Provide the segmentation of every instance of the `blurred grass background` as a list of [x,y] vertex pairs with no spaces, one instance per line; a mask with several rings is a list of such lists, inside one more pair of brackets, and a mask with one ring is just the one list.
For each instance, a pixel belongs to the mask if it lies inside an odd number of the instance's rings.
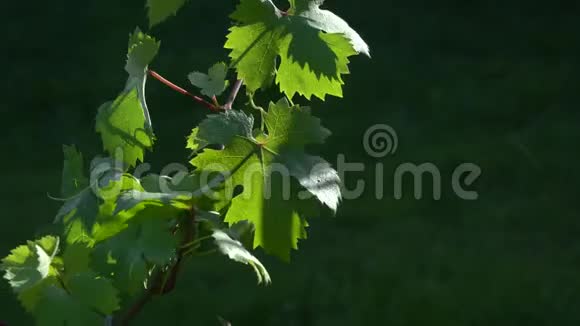
[[[577,325],[580,321],[580,227],[578,197],[580,174],[578,168],[580,57],[580,5],[571,1],[462,1],[392,0],[365,2],[327,0],[327,6],[350,22],[371,45],[373,59],[353,58],[344,98],[313,102],[314,111],[335,134],[320,150],[328,161],[336,162],[337,153],[344,153],[348,162],[366,162],[367,171],[350,174],[345,183],[352,189],[357,179],[367,180],[368,188],[361,198],[344,202],[337,216],[311,220],[310,239],[302,242],[290,265],[263,256],[275,283],[269,288],[258,287],[250,270],[215,256],[189,262],[176,292],[151,304],[135,325],[218,325],[218,315],[238,325]],[[40,225],[51,223],[59,204],[45,196],[59,190],[62,144],[77,144],[87,158],[100,153],[100,140],[94,132],[94,117],[99,104],[115,97],[127,78],[123,69],[127,37],[136,25],[146,26],[143,0],[62,1],[54,2],[11,2],[2,4],[1,144],[4,151],[0,163],[2,209],[0,251],[3,257],[13,247],[38,233]],[[175,17],[153,31],[162,41],[162,51],[152,67],[180,85],[187,85],[186,74],[227,58],[222,46],[234,5],[231,1],[194,1]],[[204,109],[152,80],[148,84],[149,104],[159,142],[149,159],[157,169],[167,162],[187,162],[183,139],[205,114]],[[394,168],[404,162],[436,164],[442,172],[443,200],[413,199],[413,187],[406,187],[404,200],[394,200],[391,187]],[[397,130],[400,144],[396,154],[377,160],[366,154],[361,142],[366,129],[377,123],[388,124]],[[450,174],[462,162],[476,162],[484,172],[472,189],[481,196],[475,201],[463,201],[453,196]],[[11,325],[32,325],[4,281],[0,283],[0,319]],[[374,164],[385,163],[387,191],[383,200],[374,199]]]

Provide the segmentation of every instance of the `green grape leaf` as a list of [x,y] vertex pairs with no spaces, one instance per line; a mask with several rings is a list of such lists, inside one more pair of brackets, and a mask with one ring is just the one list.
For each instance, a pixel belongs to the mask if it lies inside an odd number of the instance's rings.
[[297,106],[290,107],[287,100],[283,99],[275,103],[271,103],[264,119],[268,132],[269,137],[268,142],[269,146],[277,148],[283,147],[302,151],[307,144],[323,144],[327,138],[331,135],[330,131],[322,126],[319,118],[312,116],[310,108]]
[[231,28],[224,48],[231,49],[230,56],[232,63],[250,91],[267,88],[274,79],[282,91],[291,99],[296,93],[310,99],[313,95],[324,100],[326,95],[342,97],[343,74],[348,74],[348,57],[360,53],[370,55],[368,46],[356,31],[351,28],[345,21],[331,12],[319,8],[323,1],[290,1],[291,8],[286,12],[281,11],[269,0],[242,0],[231,17],[241,24]]
[[101,134],[104,148],[114,157],[121,160],[130,166],[135,166],[138,161],[143,161],[145,150],[150,150],[154,142],[151,119],[145,97],[145,86],[148,66],[158,53],[160,43],[150,36],[143,33],[138,28],[130,35],[128,52],[125,69],[129,75],[125,88],[114,101],[103,104],[98,111],[96,125],[96,131]]
[[123,175],[122,173],[123,167],[122,163],[112,160],[114,159],[97,157],[91,161],[90,173],[91,177],[90,185],[72,197],[68,198],[58,212],[54,222],[55,223],[61,222],[72,217],[85,221],[86,226],[92,225],[97,216],[100,205],[104,197],[102,192],[114,182],[115,183],[121,180]]
[[115,214],[115,207],[117,199],[122,193],[132,190],[139,191],[143,190],[138,181],[130,175],[122,173],[122,169],[111,158],[95,158],[91,164],[91,186],[66,201],[59,211],[55,219],[55,223],[63,223],[66,242],[70,244],[79,242],[91,245],[110,237],[123,230],[126,226],[126,221],[134,215],[130,214]]
[[297,179],[302,187],[308,190],[308,193],[301,194],[304,198],[308,198],[309,194],[313,195],[322,203],[328,207],[335,213],[342,198],[338,195],[341,191],[341,181],[337,171],[332,168],[330,164],[320,157],[315,156],[311,156],[299,151],[292,151],[284,154],[281,160],[288,169],[290,175]]
[[63,254],[64,268],[65,273],[70,275],[74,274],[88,271],[91,260],[91,248],[83,243],[76,243],[72,244],[69,244],[65,249]]
[[238,241],[233,239],[226,233],[220,230],[215,230],[212,235],[217,246],[220,252],[234,261],[249,265],[254,269],[259,283],[271,284],[271,279],[269,273],[260,261],[254,256]]
[[194,129],[188,139],[186,148],[196,151],[210,144],[220,144],[227,145],[237,135],[241,135],[245,137],[252,137],[252,132],[254,124],[253,116],[249,116],[240,111],[228,110],[224,114],[218,115],[210,115],[200,123],[198,127]]
[[[222,120],[223,125],[246,126],[253,123],[252,118],[242,113],[225,113],[208,117],[214,122],[200,125],[197,135],[200,141],[211,144],[220,143],[226,146],[221,150],[206,149],[194,158],[191,162],[202,174],[216,172],[225,174],[225,182],[231,198],[235,186],[244,186],[242,193],[233,199],[226,216],[225,221],[231,225],[246,219],[255,225],[254,247],[262,246],[267,252],[289,261],[291,249],[297,249],[298,240],[306,237],[306,222],[303,216],[311,214],[313,210],[311,201],[299,199],[292,189],[291,175],[295,176],[302,185],[322,202],[335,210],[341,196],[337,173],[319,158],[315,159],[304,154],[294,156],[293,153],[300,153],[307,144],[321,144],[331,133],[321,126],[319,119],[311,116],[309,109],[296,106],[290,107],[286,100],[281,100],[277,104],[272,103],[264,117],[267,133],[254,136],[246,132],[249,128],[240,128],[236,135],[218,128],[213,133],[204,126],[221,125],[215,121]],[[320,172],[317,166],[324,166],[324,172]],[[308,171],[314,164],[318,169]],[[239,120],[236,124],[230,120]]]
[[[6,271],[5,278],[9,281],[26,310],[33,313],[37,316],[39,324],[46,325],[81,325],[76,322],[83,322],[83,324],[96,325],[98,320],[103,320],[92,312],[94,311],[104,314],[110,314],[114,311],[119,309],[119,301],[117,292],[107,280],[99,277],[88,270],[90,249],[82,245],[75,244],[67,247],[62,258],[55,256],[59,250],[60,242],[58,237],[48,236],[35,241],[30,241],[25,245],[18,247],[7,257],[2,260],[2,269]],[[67,316],[60,316],[63,312]]]
[[147,0],[148,13],[150,25],[152,27],[164,21],[171,16],[176,14],[179,9],[188,1],[186,0]]
[[141,184],[146,191],[167,194],[174,198],[170,201],[170,205],[176,205],[176,208],[185,208],[190,209],[193,202],[198,209],[209,211],[221,210],[228,205],[230,201],[227,195],[224,193],[225,189],[221,183],[216,181],[212,182],[214,178],[218,179],[219,175],[214,176],[208,175],[202,181],[202,175],[195,173],[187,173],[182,171],[171,177],[152,174],[141,179]]
[[145,120],[145,127],[153,138],[152,124],[149,111],[146,100],[145,91],[147,76],[148,66],[156,56],[160,47],[160,42],[148,35],[141,32],[138,26],[132,35],[130,35],[127,58],[125,69],[128,73],[129,77],[126,83],[124,94],[134,89],[138,91],[139,100]]
[[39,301],[41,300],[43,291],[50,286],[58,286],[59,282],[56,276],[51,275],[34,285],[19,293],[18,294],[18,298],[25,310],[30,313],[34,313]]
[[30,241],[25,245],[20,246],[11,251],[11,254],[3,259],[0,267],[5,273],[4,277],[9,283],[15,291],[20,293],[33,287],[48,277],[56,274],[56,271],[50,266],[57,252],[59,244],[59,237],[48,236],[35,241]]
[[73,196],[77,194],[89,185],[89,181],[84,174],[83,157],[81,153],[77,150],[75,146],[69,146],[63,145],[64,161],[62,175],[61,195],[65,198]]
[[21,246],[12,251],[11,255],[3,259],[0,269],[5,270],[5,277],[18,295],[18,298],[26,310],[30,312],[34,312],[40,298],[42,292],[47,287],[58,283],[57,279],[59,259],[55,256],[58,250],[59,244],[58,238],[50,236],[34,241],[29,241],[27,245]]
[[244,79],[244,83],[249,91],[255,91],[259,89],[265,89],[269,87],[274,79],[276,71],[276,59],[279,53],[280,41],[285,39],[285,29],[282,27],[273,27],[260,22],[249,25],[237,26],[231,27],[224,47],[231,50],[229,56],[232,61],[231,66],[235,67],[239,79]]
[[119,288],[130,294],[134,294],[143,288],[143,283],[147,276],[147,264],[150,263],[162,266],[168,264],[176,255],[177,240],[169,231],[168,221],[160,217],[165,216],[163,211],[149,209],[146,217],[132,219],[128,228],[112,238],[102,243],[100,249],[110,253],[111,256],[116,260],[115,273],[115,278]]
[[206,146],[207,144],[200,143],[201,139],[198,139],[197,134],[200,130],[198,128],[194,128],[191,134],[187,137],[186,144],[186,148],[191,150],[195,152],[202,148]]
[[305,19],[306,23],[313,27],[328,33],[335,33],[344,34],[350,41],[355,51],[362,53],[370,57],[370,50],[368,45],[357,32],[348,25],[348,23],[338,16],[330,11],[321,9],[319,8],[324,2],[324,0],[289,0],[291,6],[291,10],[293,14]]
[[201,89],[202,94],[210,97],[217,96],[221,95],[225,90],[229,84],[229,82],[226,78],[228,68],[226,64],[222,62],[219,62],[214,65],[208,70],[208,74],[203,73],[199,72],[193,72],[188,75],[188,78],[193,85]]
[[102,200],[93,193],[92,188],[87,188],[72,198],[66,201],[62,207],[59,210],[55,219],[54,223],[63,223],[65,226],[65,238],[67,243],[86,242],[91,242],[92,240],[91,233],[92,227],[95,223],[97,218]]
[[182,215],[184,211],[188,211],[191,207],[190,194],[182,193],[165,196],[165,194],[146,192],[140,182],[130,177],[125,177],[126,182],[121,184],[117,183],[110,197],[111,199],[101,206],[99,217],[96,224],[94,225],[92,234],[96,243],[106,240],[118,234],[129,226],[133,219],[139,219],[145,216],[156,216],[167,220],[177,218]]
[[135,31],[130,35],[129,40],[127,58],[125,69],[128,73],[130,77],[134,77],[142,80],[147,74],[148,65],[155,59],[160,47],[160,42],[154,38],[144,33],[137,27]]
[[245,247],[252,247],[253,243],[253,237],[255,229],[253,224],[248,221],[242,221],[235,224],[231,225],[227,231],[227,233],[235,239],[239,240]]
[[155,193],[132,190],[123,193],[119,196],[115,210],[114,215],[118,214],[119,212],[145,208],[149,205],[158,206],[171,206],[177,209],[186,210],[192,209],[190,203],[192,199],[191,195],[173,193]]
[[134,89],[126,93],[121,94],[114,102],[105,104],[98,110],[96,128],[97,132],[101,133],[102,139],[105,149],[114,157],[121,159],[127,164],[134,167],[138,161],[144,161],[144,151],[152,148],[154,139],[148,130],[145,129],[145,119],[140,101],[139,101],[137,89]]
[[97,311],[102,314],[109,315],[120,308],[120,304],[117,290],[108,279],[102,278],[91,272],[86,272],[84,273],[79,273],[67,278],[67,288],[73,297],[85,306]]
[[96,326],[100,326],[104,325],[104,318],[90,308],[83,305],[83,304],[60,287],[54,286],[50,286],[43,289],[41,296],[42,296],[37,305],[34,312],[38,326],[71,325]]
[[191,174],[188,172],[180,171],[171,177],[165,175],[149,174],[141,179],[141,184],[145,190],[145,191],[155,193],[177,194],[184,195],[193,193],[196,190],[200,188],[199,181],[196,174]]

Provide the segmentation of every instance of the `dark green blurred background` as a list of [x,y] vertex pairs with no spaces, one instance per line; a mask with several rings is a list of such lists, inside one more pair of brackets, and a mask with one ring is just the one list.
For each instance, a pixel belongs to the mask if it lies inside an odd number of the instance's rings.
[[[575,1],[521,1],[397,0],[366,2],[328,0],[326,5],[350,22],[371,46],[373,59],[353,58],[343,99],[329,98],[325,103],[313,101],[314,111],[335,134],[320,151],[332,163],[341,152],[349,162],[366,162],[367,172],[350,174],[345,183],[352,189],[357,179],[366,180],[369,188],[360,199],[345,201],[336,217],[327,216],[311,221],[310,234],[289,265],[262,255],[275,283],[270,288],[258,287],[250,269],[219,257],[198,259],[188,264],[176,292],[151,304],[135,325],[218,325],[217,314],[235,325],[578,325],[580,321],[580,222],[578,199],[578,163],[580,72],[580,7]],[[125,83],[124,60],[128,33],[137,25],[146,26],[143,0],[4,2],[0,5],[2,34],[1,121],[1,255],[41,231],[40,226],[51,222],[60,203],[47,199],[47,192],[56,194],[59,188],[62,144],[77,144],[87,158],[100,153],[100,140],[94,132],[94,116],[100,104],[115,97]],[[153,68],[179,84],[187,85],[186,74],[227,58],[222,47],[234,1],[192,1],[179,15],[153,31],[162,41],[162,50]],[[148,86],[149,104],[159,142],[149,160],[158,168],[169,162],[187,162],[183,139],[206,112],[190,100],[151,80]],[[434,162],[442,172],[443,198],[414,200],[412,187],[406,187],[404,200],[393,199],[392,176],[396,165],[406,162]],[[394,154],[378,160],[366,154],[361,142],[366,129],[377,123],[387,123],[398,131],[400,149]],[[462,201],[451,192],[451,173],[462,162],[478,163],[484,173],[470,189],[479,191],[478,201]],[[0,283],[0,319],[11,325],[32,325],[4,281]],[[374,199],[374,164],[385,163],[386,199]]]

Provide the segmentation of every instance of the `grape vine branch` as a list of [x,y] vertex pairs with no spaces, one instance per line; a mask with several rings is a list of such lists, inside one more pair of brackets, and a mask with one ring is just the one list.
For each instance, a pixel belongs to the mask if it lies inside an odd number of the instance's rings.
[[191,98],[195,101],[213,111],[219,111],[219,108],[215,105],[198,96],[194,95],[188,91],[170,81],[156,72],[152,70],[148,70],[148,74],[159,81],[180,94],[185,95]]
[[[190,259],[211,254],[220,254],[253,270],[259,284],[271,284],[270,273],[252,251],[259,248],[287,263],[307,234],[308,219],[316,216],[323,205],[335,213],[342,199],[341,181],[337,171],[321,157],[307,153],[305,148],[324,144],[331,133],[313,113],[313,108],[294,104],[293,99],[300,96],[309,101],[314,97],[325,100],[327,96],[341,97],[350,58],[359,54],[370,56],[369,47],[358,33],[333,12],[321,8],[323,0],[288,0],[290,9],[282,11],[270,0],[240,0],[230,17],[234,23],[229,29],[223,48],[228,51],[228,63],[219,61],[205,71],[193,71],[187,75],[191,85],[200,90],[198,96],[163,77],[149,67],[161,49],[160,41],[138,28],[130,33],[125,68],[127,80],[117,96],[98,107],[95,126],[103,145],[103,153],[87,162],[75,145],[65,145],[60,194],[62,205],[52,220],[59,230],[28,241],[14,248],[2,261],[0,268],[25,310],[33,315],[38,325],[130,325],[152,299],[174,291],[185,263]],[[192,169],[183,175],[163,175],[152,173],[137,177],[138,165],[153,151],[156,141],[152,121],[157,108],[149,108],[145,94],[148,76],[153,78],[211,111],[206,118],[194,124],[184,146],[192,152],[188,160]],[[146,0],[151,29],[179,11],[188,1]],[[267,103],[256,103],[256,93],[277,95]],[[248,96],[247,104],[236,100],[243,90]]]
[[154,278],[153,285],[143,293],[141,297],[132,305],[130,307],[122,319],[121,325],[128,325],[141,311],[152,298],[157,295],[163,295],[172,292],[176,285],[178,274],[187,252],[187,248],[183,246],[193,241],[195,237],[195,209],[192,207],[190,214],[187,218],[186,225],[186,231],[182,243],[182,247],[179,249],[176,261],[170,269],[165,273],[158,273]]

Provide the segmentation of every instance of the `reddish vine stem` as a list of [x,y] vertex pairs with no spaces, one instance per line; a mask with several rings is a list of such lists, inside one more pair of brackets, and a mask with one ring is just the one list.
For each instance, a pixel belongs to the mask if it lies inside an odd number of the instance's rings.
[[[177,259],[175,263],[169,272],[169,277],[167,278],[167,282],[161,291],[161,294],[166,294],[174,290],[177,281],[177,277],[181,268],[182,263],[188,248],[181,248],[177,254]],[[190,243],[195,239],[196,235],[196,228],[195,223],[196,213],[195,208],[192,208],[188,217],[183,226],[183,229],[185,234],[182,240],[181,246],[186,245]]]
[[234,84],[232,88],[231,92],[226,103],[223,107],[226,110],[230,110],[240,90],[244,80],[238,79]]
[[220,108],[198,96],[192,94],[188,91],[183,88],[178,86],[165,78],[156,72],[152,70],[148,70],[148,74],[162,83],[181,94],[189,97],[213,111],[218,111]]
[[[178,274],[181,268],[184,257],[188,250],[185,246],[179,250],[176,261],[167,273],[167,279],[164,273],[157,273],[152,281],[152,285],[143,295],[140,299],[133,304],[122,318],[120,324],[126,326],[137,316],[148,302],[156,295],[164,295],[174,290]],[[201,98],[176,85],[152,70],[148,70],[148,74],[162,83],[181,94],[188,96],[213,111],[217,111],[221,109],[230,110],[243,84],[243,80],[237,80],[233,86],[227,102],[222,108],[217,104],[217,100],[214,96],[212,99],[216,104],[212,104]],[[183,227],[185,234],[182,240],[182,244],[184,245],[192,242],[196,236],[195,221],[196,213],[193,207]],[[167,282],[162,282],[165,278]]]
[[[131,321],[136,317],[150,300],[156,295],[163,295],[169,293],[175,288],[178,274],[182,264],[187,248],[182,248],[178,251],[176,261],[167,273],[168,278],[165,277],[165,273],[156,273],[151,283],[151,287],[144,293],[142,297],[131,306],[125,315],[121,319],[120,325],[124,326],[128,326]],[[195,208],[192,208],[187,219],[183,224],[184,236],[182,240],[182,245],[184,245],[192,242],[196,236],[195,216],[196,218]],[[165,278],[167,282],[163,282]]]
[[147,290],[144,294],[138,301],[133,304],[122,319],[120,323],[120,325],[124,326],[128,326],[131,320],[133,320],[141,311],[148,302],[152,299],[155,294],[152,287],[152,289]]

